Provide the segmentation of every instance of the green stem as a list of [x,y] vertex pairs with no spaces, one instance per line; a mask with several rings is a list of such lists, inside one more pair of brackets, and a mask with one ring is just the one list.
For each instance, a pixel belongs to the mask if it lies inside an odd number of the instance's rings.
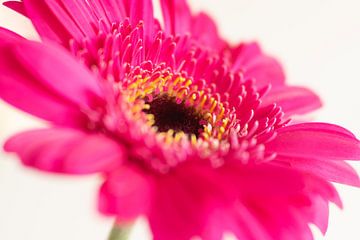
[[132,224],[128,224],[120,225],[115,222],[115,223],[110,233],[108,240],[128,240],[129,238],[130,233]]

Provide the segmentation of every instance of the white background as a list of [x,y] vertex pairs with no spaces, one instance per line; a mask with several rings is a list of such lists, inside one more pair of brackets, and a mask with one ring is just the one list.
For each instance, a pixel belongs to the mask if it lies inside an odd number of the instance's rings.
[[[306,0],[300,1],[278,0],[267,1],[263,0],[226,0],[222,1],[210,0],[192,0],[191,4],[196,11],[201,9],[210,12],[218,21],[222,34],[233,42],[256,39],[260,41],[266,51],[278,57],[284,63],[289,83],[309,86],[318,92],[326,104],[323,109],[312,115],[317,120],[341,124],[351,130],[360,138],[360,2],[356,0]],[[52,176],[22,167],[16,158],[0,153],[0,240],[54,240],[75,239],[98,240],[105,239],[111,226],[112,220],[99,216],[96,210],[96,193],[100,180],[97,176],[83,177],[68,177]],[[345,209],[341,211],[332,206],[331,211],[330,224],[327,236],[323,237],[316,231],[316,240],[360,240],[360,190],[351,187],[337,186],[344,200]],[[0,144],[9,136],[19,130],[41,125],[40,121],[23,114],[0,102]],[[4,7],[0,7],[0,25],[11,29],[33,39],[35,35],[29,22],[24,18],[9,11]],[[146,239],[146,229],[140,224],[133,239],[139,240]],[[360,173],[360,163],[356,167]]]

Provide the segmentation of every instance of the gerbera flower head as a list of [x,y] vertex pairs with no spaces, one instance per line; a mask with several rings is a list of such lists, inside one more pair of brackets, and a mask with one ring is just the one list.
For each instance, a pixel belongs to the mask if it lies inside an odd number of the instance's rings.
[[317,95],[305,88],[286,85],[281,65],[273,58],[264,54],[257,43],[242,43],[234,47],[220,37],[213,21],[204,12],[193,16],[184,0],[161,0],[164,25],[153,17],[152,1],[112,0],[48,0],[44,1],[24,0],[20,2],[8,1],[6,5],[29,18],[41,37],[43,42],[29,41],[5,29],[1,29],[0,84],[0,95],[3,100],[22,110],[49,122],[49,127],[21,133],[9,139],[5,145],[5,150],[16,153],[25,165],[57,173],[84,174],[98,172],[102,174],[104,182],[100,189],[99,210],[105,214],[116,216],[119,223],[132,220],[142,215],[147,217],[154,237],[158,240],[176,239],[183,240],[198,236],[206,240],[221,239],[226,232],[231,232],[239,239],[283,240],[288,239],[313,239],[308,224],[313,223],[326,232],[329,201],[341,206],[340,200],[331,182],[336,182],[358,186],[360,181],[353,169],[342,160],[360,159],[360,143],[353,134],[339,126],[323,123],[290,123],[290,117],[317,109],[321,104]]

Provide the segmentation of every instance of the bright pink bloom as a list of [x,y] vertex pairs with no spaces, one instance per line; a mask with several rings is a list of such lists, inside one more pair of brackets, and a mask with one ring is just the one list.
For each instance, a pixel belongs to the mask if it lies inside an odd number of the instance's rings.
[[324,123],[290,124],[287,117],[306,113],[321,106],[319,98],[306,88],[285,85],[283,70],[276,60],[264,54],[256,43],[243,43],[233,48],[217,34],[216,25],[204,12],[193,16],[184,0],[161,0],[164,27],[153,17],[152,0],[96,0],[92,1],[72,0],[25,0],[21,2],[7,2],[6,5],[29,17],[42,38],[43,43],[28,41],[5,29],[0,30],[0,95],[3,100],[22,110],[49,122],[50,127],[17,134],[6,142],[4,150],[17,153],[24,164],[46,171],[75,174],[102,173],[104,183],[100,190],[99,208],[104,214],[115,215],[120,222],[131,220],[141,215],[147,216],[155,240],[185,240],[197,235],[206,240],[219,240],[225,231],[233,232],[241,240],[262,240],[313,239],[308,223],[313,223],[326,233],[329,201],[341,206],[339,197],[331,182],[360,186],[359,178],[352,168],[343,161],[360,159],[360,144],[354,135],[341,127]]

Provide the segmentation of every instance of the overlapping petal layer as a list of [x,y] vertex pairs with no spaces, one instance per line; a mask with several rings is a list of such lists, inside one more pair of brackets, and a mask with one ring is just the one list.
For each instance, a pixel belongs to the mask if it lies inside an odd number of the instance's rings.
[[[5,29],[0,29],[0,98],[18,108],[47,121],[52,125],[48,128],[21,133],[9,139],[5,145],[5,150],[17,153],[25,165],[52,172],[78,174],[100,172],[105,179],[100,191],[99,208],[104,214],[117,216],[119,222],[129,221],[143,214],[147,217],[155,240],[182,240],[197,236],[207,240],[220,240],[225,232],[231,232],[240,239],[249,240],[309,240],[313,238],[308,224],[313,223],[325,234],[327,227],[329,202],[342,206],[339,197],[330,181],[359,186],[359,179],[355,171],[343,160],[358,160],[360,156],[360,143],[352,133],[335,125],[320,123],[289,124],[287,117],[312,111],[322,106],[318,96],[306,88],[287,86],[283,69],[277,60],[265,54],[256,43],[242,43],[234,48],[219,36],[216,25],[210,17],[203,13],[194,16],[184,0],[161,0],[164,27],[154,18],[152,1],[114,0],[83,1],[79,0],[24,0],[20,2],[9,1],[6,5],[28,17],[42,38],[42,43],[31,42]],[[162,132],[155,115],[148,114],[150,108],[167,108],[178,104],[176,113],[173,107],[166,109],[170,114],[181,114],[189,125],[189,116],[197,119],[201,129],[188,133],[172,129]],[[167,122],[171,116],[164,116]]]

